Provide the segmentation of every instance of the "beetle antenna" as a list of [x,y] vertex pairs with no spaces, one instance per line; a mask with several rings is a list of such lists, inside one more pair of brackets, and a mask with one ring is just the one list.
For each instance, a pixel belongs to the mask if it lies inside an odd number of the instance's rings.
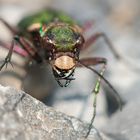
[[88,69],[89,69],[97,75],[102,79],[104,80],[104,81],[110,88],[113,92],[115,94],[113,94],[115,97],[118,103],[120,110],[122,110],[122,102],[121,98],[119,94],[116,90],[106,78],[97,71],[91,67],[87,65],[86,65],[80,61],[78,61],[80,65],[81,65],[87,68]]

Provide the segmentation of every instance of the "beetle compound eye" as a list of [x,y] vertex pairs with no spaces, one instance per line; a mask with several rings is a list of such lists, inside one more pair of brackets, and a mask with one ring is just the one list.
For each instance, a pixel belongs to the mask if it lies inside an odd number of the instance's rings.
[[84,43],[84,39],[83,36],[80,35],[82,34],[76,33],[74,35],[75,41],[76,39],[76,44],[80,44]]
[[45,41],[43,42],[45,42],[44,47],[48,50],[54,50],[55,46],[52,40],[51,40],[46,37]]
[[83,37],[81,36],[80,36],[77,41],[76,43],[81,45],[85,42]]

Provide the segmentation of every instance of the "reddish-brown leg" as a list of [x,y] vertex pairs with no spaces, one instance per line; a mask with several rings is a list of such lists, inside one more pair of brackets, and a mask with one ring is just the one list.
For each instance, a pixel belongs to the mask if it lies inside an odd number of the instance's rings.
[[119,54],[109,39],[106,35],[105,33],[96,33],[93,35],[88,39],[87,40],[84,45],[82,49],[86,49],[90,47],[95,41],[102,37],[108,46],[111,51],[117,59],[121,58],[120,54]]
[[[92,91],[92,92],[94,96],[93,105],[94,109],[93,114],[89,127],[88,131],[85,137],[87,138],[91,130],[92,126],[93,123],[96,115],[96,103],[97,93],[98,95],[100,88],[102,78],[106,83],[113,91],[116,94],[114,94],[116,99],[118,102],[120,109],[122,108],[121,103],[121,99],[118,93],[114,88],[109,82],[109,81],[104,78],[104,75],[103,77],[106,68],[107,60],[104,58],[96,57],[94,58],[88,58],[82,59],[77,62],[79,62],[77,66],[80,67],[80,66],[84,67],[83,66],[89,69],[98,75],[98,78],[96,82],[95,86]],[[102,64],[103,66],[100,72],[99,73],[94,69],[89,66],[99,65],[97,64]]]
[[94,57],[92,58],[84,58],[79,60],[80,63],[78,63],[77,66],[79,67],[83,67],[83,65],[79,64],[81,63],[89,66],[92,66],[100,64],[106,64],[107,63],[107,59],[105,58],[98,57]]
[[[18,34],[18,30],[10,25],[4,20],[1,18],[0,17],[0,22],[2,22],[5,26],[6,28],[7,26],[7,30],[8,28],[10,32],[14,35]],[[13,51],[22,56],[28,56],[27,52],[15,44],[14,45]],[[1,46],[10,50],[10,48],[11,46],[7,44],[0,40],[0,44]]]
[[15,36],[14,39],[29,55],[31,59],[35,60],[37,63],[41,63],[43,61],[41,57],[38,53],[36,49],[30,44],[29,45],[28,40],[23,37],[17,36]]
[[[20,45],[14,44],[13,53],[14,51],[17,55],[18,54],[23,57],[28,57],[29,56],[28,53],[22,48],[18,46]],[[12,47],[8,44],[0,40],[0,46],[9,50],[10,50],[10,47]]]
[[[42,62],[42,58],[40,57],[35,49],[36,48],[30,47],[32,46],[28,43],[29,42],[25,40],[24,37],[16,36],[15,36],[13,40],[15,40],[12,43],[11,47],[10,47],[1,41],[0,40],[0,45],[2,45],[4,47],[9,49],[9,51],[4,61],[0,67],[0,70],[6,65],[9,63],[10,63],[13,51],[17,52],[17,53],[22,55],[22,56],[26,55],[27,57],[27,53],[31,58],[31,59],[35,60],[37,63],[41,63]],[[0,19],[0,20],[12,33],[14,35],[18,34],[18,31],[13,27],[9,25],[6,21],[1,18]],[[23,50],[19,48],[21,47],[14,48],[16,47],[14,42],[16,41],[23,49]]]
[[34,50],[31,46],[23,37],[15,36],[12,42],[11,46],[7,55],[5,59],[1,65],[0,68],[0,72],[2,68],[6,65],[6,67],[9,62],[12,66],[11,61],[11,59],[15,44],[15,40],[23,49],[24,51],[25,49],[25,52],[29,55],[31,59],[36,61],[37,63],[41,63],[43,60],[42,59],[35,49]]

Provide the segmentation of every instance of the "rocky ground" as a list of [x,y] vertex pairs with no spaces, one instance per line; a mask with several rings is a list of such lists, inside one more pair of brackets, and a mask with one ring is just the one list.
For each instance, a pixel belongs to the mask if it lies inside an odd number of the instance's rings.
[[[19,91],[13,88],[0,86],[0,140],[86,140],[85,136],[88,130],[88,125],[73,117],[68,116],[62,113],[56,111],[52,108],[45,105],[39,101],[27,94],[22,91]],[[109,140],[109,138],[106,138],[101,132],[101,134],[93,127],[90,134],[87,139],[88,140],[100,140],[105,138],[105,140]]]

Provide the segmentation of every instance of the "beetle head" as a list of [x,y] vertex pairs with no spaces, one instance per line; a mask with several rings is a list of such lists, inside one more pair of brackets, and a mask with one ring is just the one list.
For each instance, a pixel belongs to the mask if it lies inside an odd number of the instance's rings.
[[[83,45],[84,41],[83,37],[82,36],[74,27],[72,28],[71,26],[63,24],[56,24],[55,26],[53,25],[50,26],[46,31],[44,36],[45,40],[45,47],[48,51],[49,48],[49,57],[48,59],[52,67],[55,78],[58,82],[60,86],[67,86],[70,82],[71,80],[75,80],[72,78],[76,65],[76,63],[79,58],[80,47]],[[61,84],[60,80],[65,80],[65,84]]]

